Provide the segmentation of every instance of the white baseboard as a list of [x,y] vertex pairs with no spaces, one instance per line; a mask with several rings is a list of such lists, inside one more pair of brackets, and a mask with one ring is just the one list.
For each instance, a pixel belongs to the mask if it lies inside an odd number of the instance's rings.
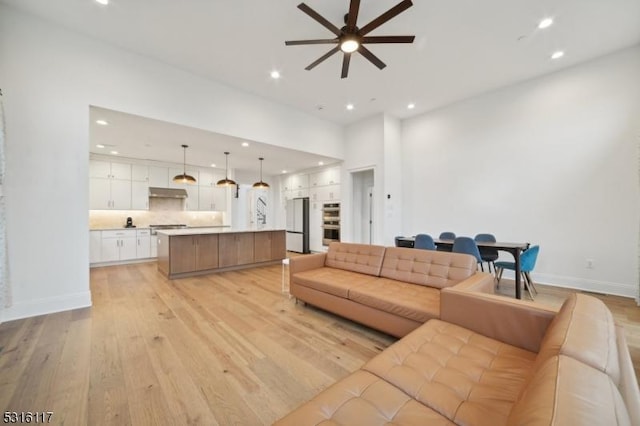
[[[638,287],[631,285],[613,282],[609,282],[600,280],[593,280],[576,277],[561,276],[550,274],[533,272],[531,275],[534,283],[539,283],[545,285],[572,289],[604,294],[621,296],[636,299],[638,298]],[[509,279],[514,279],[514,275],[513,271],[505,271],[503,277]]]
[[0,323],[3,322],[31,317],[92,306],[91,297],[91,292],[78,293],[48,298],[36,299],[24,302],[20,302],[14,303],[10,308],[5,308],[0,319]]

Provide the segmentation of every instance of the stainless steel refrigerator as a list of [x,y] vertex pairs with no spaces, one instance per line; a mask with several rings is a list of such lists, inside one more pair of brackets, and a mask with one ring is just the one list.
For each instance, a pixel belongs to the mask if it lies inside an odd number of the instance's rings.
[[309,253],[309,197],[297,198],[287,201],[286,208],[286,250],[301,253]]

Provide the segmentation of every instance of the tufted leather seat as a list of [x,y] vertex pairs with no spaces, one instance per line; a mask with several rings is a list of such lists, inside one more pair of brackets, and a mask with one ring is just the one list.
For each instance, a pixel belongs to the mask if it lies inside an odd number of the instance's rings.
[[430,319],[440,317],[440,290],[461,284],[475,281],[487,291],[493,291],[493,281],[489,274],[478,274],[475,260],[470,256],[460,254],[402,248],[346,243],[331,243],[328,252],[290,258],[290,292],[298,299],[396,336],[403,336]]
[[[458,298],[459,308],[467,312],[466,327],[439,320],[431,320],[391,346],[364,365],[361,369],[332,386],[279,421],[275,425],[361,425],[392,424],[423,425],[428,424],[493,425],[625,425],[640,424],[640,392],[622,330],[614,325],[611,313],[601,301],[589,296],[572,294],[557,314],[549,316],[549,309],[534,303],[469,293],[469,299]],[[541,318],[547,318],[547,330],[541,341],[522,346],[540,348],[537,353],[506,343],[504,339],[512,340],[510,328],[495,322],[489,329],[485,323],[472,321],[483,312],[491,312],[497,307],[507,323],[541,322]],[[456,318],[448,312],[443,312],[447,318]],[[481,335],[474,327],[492,336]]]

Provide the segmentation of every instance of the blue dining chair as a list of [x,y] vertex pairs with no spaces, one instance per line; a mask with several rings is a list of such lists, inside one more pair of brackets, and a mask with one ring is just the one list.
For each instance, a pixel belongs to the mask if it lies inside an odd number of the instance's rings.
[[[493,269],[495,274],[495,262],[499,257],[498,249],[483,247],[479,247],[480,254],[483,262],[486,262],[488,265],[489,272],[491,272],[491,265],[494,265]],[[495,243],[497,238],[492,234],[478,234],[473,238],[477,242],[491,242]]]
[[[525,289],[527,290],[532,301],[534,298],[533,293],[538,294],[530,274],[535,267],[539,250],[539,246],[535,245],[521,253],[520,260],[521,272]],[[506,269],[515,271],[515,262],[507,262],[501,261],[499,262],[495,262],[494,266],[496,270],[497,285],[499,285],[503,272]]]
[[[456,236],[456,234],[452,232],[443,232],[439,235],[439,239],[444,240],[455,240]],[[450,252],[452,251],[452,247],[448,246],[437,246],[437,250],[440,251],[445,251]]]
[[473,238],[467,237],[457,237],[454,241],[452,249],[452,252],[459,253],[469,254],[475,257],[483,272],[482,259],[477,245]]
[[426,234],[416,234],[415,239],[414,248],[418,249],[431,250],[437,250],[433,239],[430,235]]

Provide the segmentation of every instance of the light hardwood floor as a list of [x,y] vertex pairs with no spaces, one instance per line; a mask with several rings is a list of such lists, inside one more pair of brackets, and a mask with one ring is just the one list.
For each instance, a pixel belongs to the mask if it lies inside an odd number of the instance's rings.
[[[281,293],[281,269],[280,265],[170,281],[157,272],[155,262],[91,269],[93,307],[0,324],[0,410],[5,411],[54,411],[52,424],[82,425],[215,424],[261,425],[271,423],[334,382],[358,368],[397,339],[311,307],[296,303]],[[599,295],[625,327],[636,371],[640,365],[640,310],[631,299]],[[569,291],[540,286],[539,302],[559,306]],[[511,297],[514,288],[505,282],[500,290]]]

